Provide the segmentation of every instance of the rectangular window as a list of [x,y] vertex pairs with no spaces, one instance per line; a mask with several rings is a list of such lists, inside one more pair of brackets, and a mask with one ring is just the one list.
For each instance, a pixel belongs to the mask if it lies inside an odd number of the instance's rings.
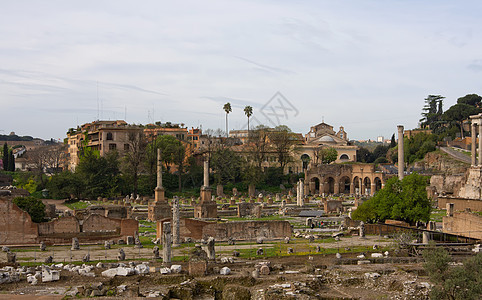
[[116,146],[118,145],[114,144],[109,144],[109,150],[116,150]]
[[124,144],[124,151],[128,151],[129,149],[129,144]]

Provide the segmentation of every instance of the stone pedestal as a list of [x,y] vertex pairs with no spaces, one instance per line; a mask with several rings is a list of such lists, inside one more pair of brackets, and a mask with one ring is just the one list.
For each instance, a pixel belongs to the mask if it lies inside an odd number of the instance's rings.
[[217,218],[217,206],[216,202],[212,201],[207,201],[209,202],[202,202],[198,204],[194,205],[194,217],[197,218],[201,219],[206,218]]
[[200,194],[201,196],[201,203],[204,202],[210,202],[212,197],[212,192],[210,188],[205,186],[204,186],[202,187],[201,188]]
[[162,201],[164,202],[155,202],[148,206],[148,218],[153,222],[161,220],[167,218],[171,218],[171,208],[167,201]]

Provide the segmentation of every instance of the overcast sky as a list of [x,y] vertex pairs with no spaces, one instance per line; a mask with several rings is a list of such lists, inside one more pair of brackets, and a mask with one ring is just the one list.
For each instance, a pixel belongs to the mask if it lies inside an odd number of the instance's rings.
[[389,139],[399,123],[410,129],[417,126],[424,100],[430,93],[446,96],[444,108],[448,108],[460,97],[470,93],[482,94],[482,1],[335,0],[323,1],[246,0],[240,1],[50,1],[2,0],[0,12],[0,134],[16,133],[44,138],[64,138],[68,128],[99,119],[126,119],[128,123],[144,124],[155,121],[183,123],[190,127],[225,128],[224,103],[231,102],[234,111],[229,114],[229,129],[243,129],[247,124],[243,109],[247,104],[254,107],[253,123],[284,124],[297,132],[307,133],[312,126],[324,121],[337,129],[343,125],[350,139],[375,139],[379,134]]

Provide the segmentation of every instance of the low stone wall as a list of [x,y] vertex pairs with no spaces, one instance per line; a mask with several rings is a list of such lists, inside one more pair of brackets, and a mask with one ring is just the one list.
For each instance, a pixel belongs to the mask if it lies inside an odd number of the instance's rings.
[[203,239],[212,236],[217,240],[227,240],[228,238],[232,238],[236,240],[253,240],[262,237],[268,239],[279,239],[292,236],[292,229],[290,223],[287,221],[240,221],[238,222],[232,222],[208,224],[203,229]]
[[452,217],[446,216],[443,217],[443,232],[454,234],[461,235],[473,238],[482,239],[482,216],[474,213],[462,212],[455,212]]
[[[225,241],[231,238],[238,240],[254,240],[260,237],[268,239],[280,239],[292,236],[292,229],[290,223],[287,221],[243,221],[219,223],[215,222],[209,222],[192,219],[184,219],[180,218],[180,234],[182,239],[188,237],[189,237],[195,240],[206,239],[211,236],[220,241]],[[164,219],[157,222],[157,238],[160,238],[162,233],[162,224],[165,222],[171,222],[171,219]]]
[[438,197],[438,207],[442,209],[446,209],[447,203],[453,203],[454,205],[454,210],[457,211],[465,211],[466,207],[473,211],[482,211],[482,200],[474,199],[455,198],[445,197]]

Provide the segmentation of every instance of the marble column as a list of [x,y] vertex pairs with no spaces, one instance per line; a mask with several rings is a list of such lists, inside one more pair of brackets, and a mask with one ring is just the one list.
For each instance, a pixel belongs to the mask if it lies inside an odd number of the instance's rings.
[[476,166],[477,165],[476,160],[476,144],[477,134],[476,130],[477,128],[477,124],[473,121],[472,120],[471,129],[471,162],[472,166]]
[[204,187],[208,188],[209,186],[209,161],[206,159],[204,162]]
[[482,166],[482,127],[480,123],[478,127],[479,131],[479,136],[478,159],[478,166]]
[[155,189],[155,202],[164,201],[165,201],[164,190],[163,186],[162,185],[162,169],[161,150],[157,148],[157,185]]
[[173,246],[175,247],[180,245],[180,213],[179,198],[175,195],[173,199],[172,214],[173,214],[172,221],[172,227],[173,225],[172,232]]
[[164,222],[162,226],[163,228],[162,243],[163,247],[162,251],[163,257],[163,264],[169,266],[170,266],[172,259],[172,251],[171,246],[172,248],[171,242],[172,244],[171,227],[171,223],[169,222]]
[[404,143],[403,139],[404,135],[403,130],[404,132],[404,128],[401,124],[397,126],[398,130],[398,174],[399,180],[402,180],[404,176]]

